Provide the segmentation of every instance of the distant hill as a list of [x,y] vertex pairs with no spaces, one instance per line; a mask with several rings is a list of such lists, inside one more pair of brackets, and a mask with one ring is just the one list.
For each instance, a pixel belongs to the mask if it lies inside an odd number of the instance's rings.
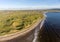
[[48,9],[51,10],[60,10],[60,8],[54,8],[52,9]]

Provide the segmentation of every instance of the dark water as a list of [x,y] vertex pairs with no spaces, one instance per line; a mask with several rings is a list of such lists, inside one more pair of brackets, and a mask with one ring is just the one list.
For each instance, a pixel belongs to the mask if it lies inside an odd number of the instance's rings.
[[46,13],[47,17],[45,21],[44,25],[40,31],[39,36],[39,42],[60,42],[60,12],[50,12]]

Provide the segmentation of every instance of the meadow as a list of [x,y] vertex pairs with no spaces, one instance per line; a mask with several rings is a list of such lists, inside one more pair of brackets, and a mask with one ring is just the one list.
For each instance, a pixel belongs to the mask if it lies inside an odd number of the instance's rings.
[[43,17],[43,13],[39,11],[35,11],[29,10],[31,11],[27,11],[23,10],[25,11],[17,10],[13,10],[15,11],[11,10],[10,11],[8,10],[3,10],[5,11],[0,11],[0,36],[13,33],[18,32],[21,30],[23,30],[23,28],[25,28],[29,27],[37,21],[37,19],[42,19]]

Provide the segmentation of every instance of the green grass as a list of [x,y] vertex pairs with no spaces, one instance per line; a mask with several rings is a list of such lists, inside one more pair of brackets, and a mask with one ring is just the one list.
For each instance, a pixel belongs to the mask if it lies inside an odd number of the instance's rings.
[[[5,14],[2,14],[2,13],[0,14],[0,37],[1,35],[9,34],[10,32],[13,33],[13,32],[16,32],[22,30],[23,28],[26,28],[27,26],[30,26],[31,24],[35,23],[39,17],[41,19],[44,16],[41,14],[40,13],[32,13],[31,11],[30,13],[27,12],[27,13],[24,13],[22,12],[21,14],[20,12],[13,12],[12,13],[10,12],[8,14],[6,13]],[[14,31],[14,30],[16,30]],[[12,32],[11,31],[12,31]]]

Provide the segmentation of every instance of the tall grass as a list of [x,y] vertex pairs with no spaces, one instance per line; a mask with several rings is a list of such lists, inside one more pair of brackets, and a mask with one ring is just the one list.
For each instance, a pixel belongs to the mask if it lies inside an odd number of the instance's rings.
[[41,19],[43,17],[42,13],[36,12],[33,11],[33,12],[28,11],[30,12],[27,11],[27,12],[22,11],[24,12],[18,11],[13,11],[9,12],[11,11],[4,12],[4,11],[0,13],[0,35],[4,35],[8,33],[11,33],[19,31],[24,28],[28,28],[26,27],[31,26],[31,24],[35,23],[39,17]]

